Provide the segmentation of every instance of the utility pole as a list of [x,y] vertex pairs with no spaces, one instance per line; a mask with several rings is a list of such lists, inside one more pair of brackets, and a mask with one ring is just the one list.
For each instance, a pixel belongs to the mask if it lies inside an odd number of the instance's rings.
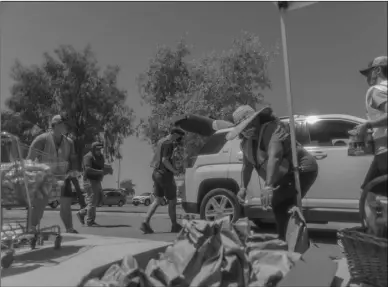
[[118,160],[118,168],[117,183],[117,187],[119,190],[120,186],[120,181],[121,165],[121,153],[120,156]]

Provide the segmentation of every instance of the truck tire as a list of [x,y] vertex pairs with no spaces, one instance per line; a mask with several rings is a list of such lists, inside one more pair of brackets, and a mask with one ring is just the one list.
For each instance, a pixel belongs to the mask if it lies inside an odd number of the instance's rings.
[[[204,220],[210,220],[207,214],[213,210],[218,215],[213,219],[218,219],[228,215],[231,216],[231,222],[236,222],[239,218],[241,214],[241,206],[238,201],[237,196],[231,191],[227,189],[221,188],[217,188],[208,192],[203,199],[200,206],[200,218]],[[227,209],[231,210],[233,207],[233,211],[227,213],[227,214],[223,215],[222,209]],[[214,209],[214,204],[216,202],[220,205]],[[215,200],[215,201],[210,202],[211,198]],[[222,201],[224,201],[224,206],[219,206],[222,205]]]

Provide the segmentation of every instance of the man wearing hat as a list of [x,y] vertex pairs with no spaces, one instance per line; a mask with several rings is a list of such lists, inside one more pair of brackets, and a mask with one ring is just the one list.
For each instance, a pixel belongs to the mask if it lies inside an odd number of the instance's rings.
[[[227,140],[232,140],[237,137],[241,137],[241,149],[243,153],[242,184],[238,196],[239,200],[243,202],[246,196],[246,191],[254,168],[259,175],[265,179],[265,185],[261,191],[261,203],[264,209],[266,209],[271,206],[275,217],[279,238],[284,240],[287,225],[290,217],[289,210],[297,204],[297,193],[292,165],[292,160],[291,141],[288,126],[275,117],[270,107],[265,107],[256,112],[254,109],[247,105],[244,105],[237,108],[233,115],[233,120],[236,126],[232,131],[227,134]],[[318,173],[318,166],[314,157],[309,154],[300,144],[297,144],[297,155],[300,174],[301,194],[303,198],[307,192],[315,181]]]
[[[65,135],[67,132],[67,126],[65,117],[61,115],[55,115],[51,121],[51,131],[41,134],[35,138],[30,147],[27,159],[36,160],[50,165],[52,173],[55,175],[57,180],[64,180],[63,185],[61,186],[60,209],[60,215],[63,222],[68,233],[78,233],[73,227],[71,208],[72,199],[71,176],[77,168],[77,164],[75,151],[73,141]],[[31,220],[33,229],[35,230],[43,216],[44,211],[50,198],[46,197],[42,199],[35,199],[33,203]]]
[[174,145],[181,142],[185,134],[183,130],[179,128],[173,128],[168,136],[161,139],[157,144],[154,157],[150,166],[154,168],[152,176],[154,184],[154,191],[155,199],[149,209],[145,220],[142,224],[140,228],[145,234],[153,233],[154,232],[150,225],[150,221],[158,206],[162,204],[164,197],[168,200],[168,211],[170,219],[172,223],[171,232],[175,233],[180,231],[182,227],[177,222],[176,215],[177,189],[174,176],[180,173],[176,170],[172,162],[172,160],[174,149]]
[[83,159],[84,171],[84,189],[86,193],[86,201],[87,207],[77,212],[77,216],[83,226],[85,223],[85,216],[87,226],[92,226],[97,225],[95,221],[96,215],[96,208],[99,202],[102,195],[102,185],[101,185],[105,172],[104,173],[105,162],[102,151],[104,145],[100,142],[94,142],[91,146],[91,150],[85,155]]
[[370,87],[367,91],[365,101],[368,121],[356,127],[356,133],[361,136],[365,136],[368,129],[373,129],[373,135],[375,154],[374,159],[363,183],[362,188],[374,178],[387,174],[387,120],[387,56],[380,56],[371,61],[367,68],[360,71],[362,75],[366,77],[367,82]]

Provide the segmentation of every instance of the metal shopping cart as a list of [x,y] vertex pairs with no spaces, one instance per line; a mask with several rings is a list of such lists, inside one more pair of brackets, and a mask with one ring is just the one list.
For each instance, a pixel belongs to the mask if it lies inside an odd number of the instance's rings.
[[[35,197],[52,195],[56,196],[60,189],[60,182],[52,175],[50,165],[39,164],[24,160],[29,147],[21,143],[17,137],[6,132],[1,132],[1,207],[1,267],[6,268],[12,265],[14,258],[16,248],[28,248],[35,249],[37,244],[42,245],[45,240],[52,236],[55,238],[54,243],[54,249],[60,249],[62,239],[59,225],[47,227],[40,227],[32,228],[31,221]],[[39,169],[46,168],[43,172],[39,172]]]

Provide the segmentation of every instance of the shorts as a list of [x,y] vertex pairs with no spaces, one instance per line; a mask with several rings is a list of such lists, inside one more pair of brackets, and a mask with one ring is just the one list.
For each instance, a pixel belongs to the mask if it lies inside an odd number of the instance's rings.
[[388,174],[387,173],[387,163],[388,157],[387,159],[388,152],[386,152],[379,154],[375,155],[370,167],[366,175],[364,182],[361,187],[363,189],[370,182],[374,179],[380,176]]
[[154,169],[152,176],[152,178],[154,182],[154,195],[158,197],[164,197],[169,200],[173,200],[177,198],[176,193],[177,189],[175,181],[174,176],[172,173],[163,171],[155,170]]

